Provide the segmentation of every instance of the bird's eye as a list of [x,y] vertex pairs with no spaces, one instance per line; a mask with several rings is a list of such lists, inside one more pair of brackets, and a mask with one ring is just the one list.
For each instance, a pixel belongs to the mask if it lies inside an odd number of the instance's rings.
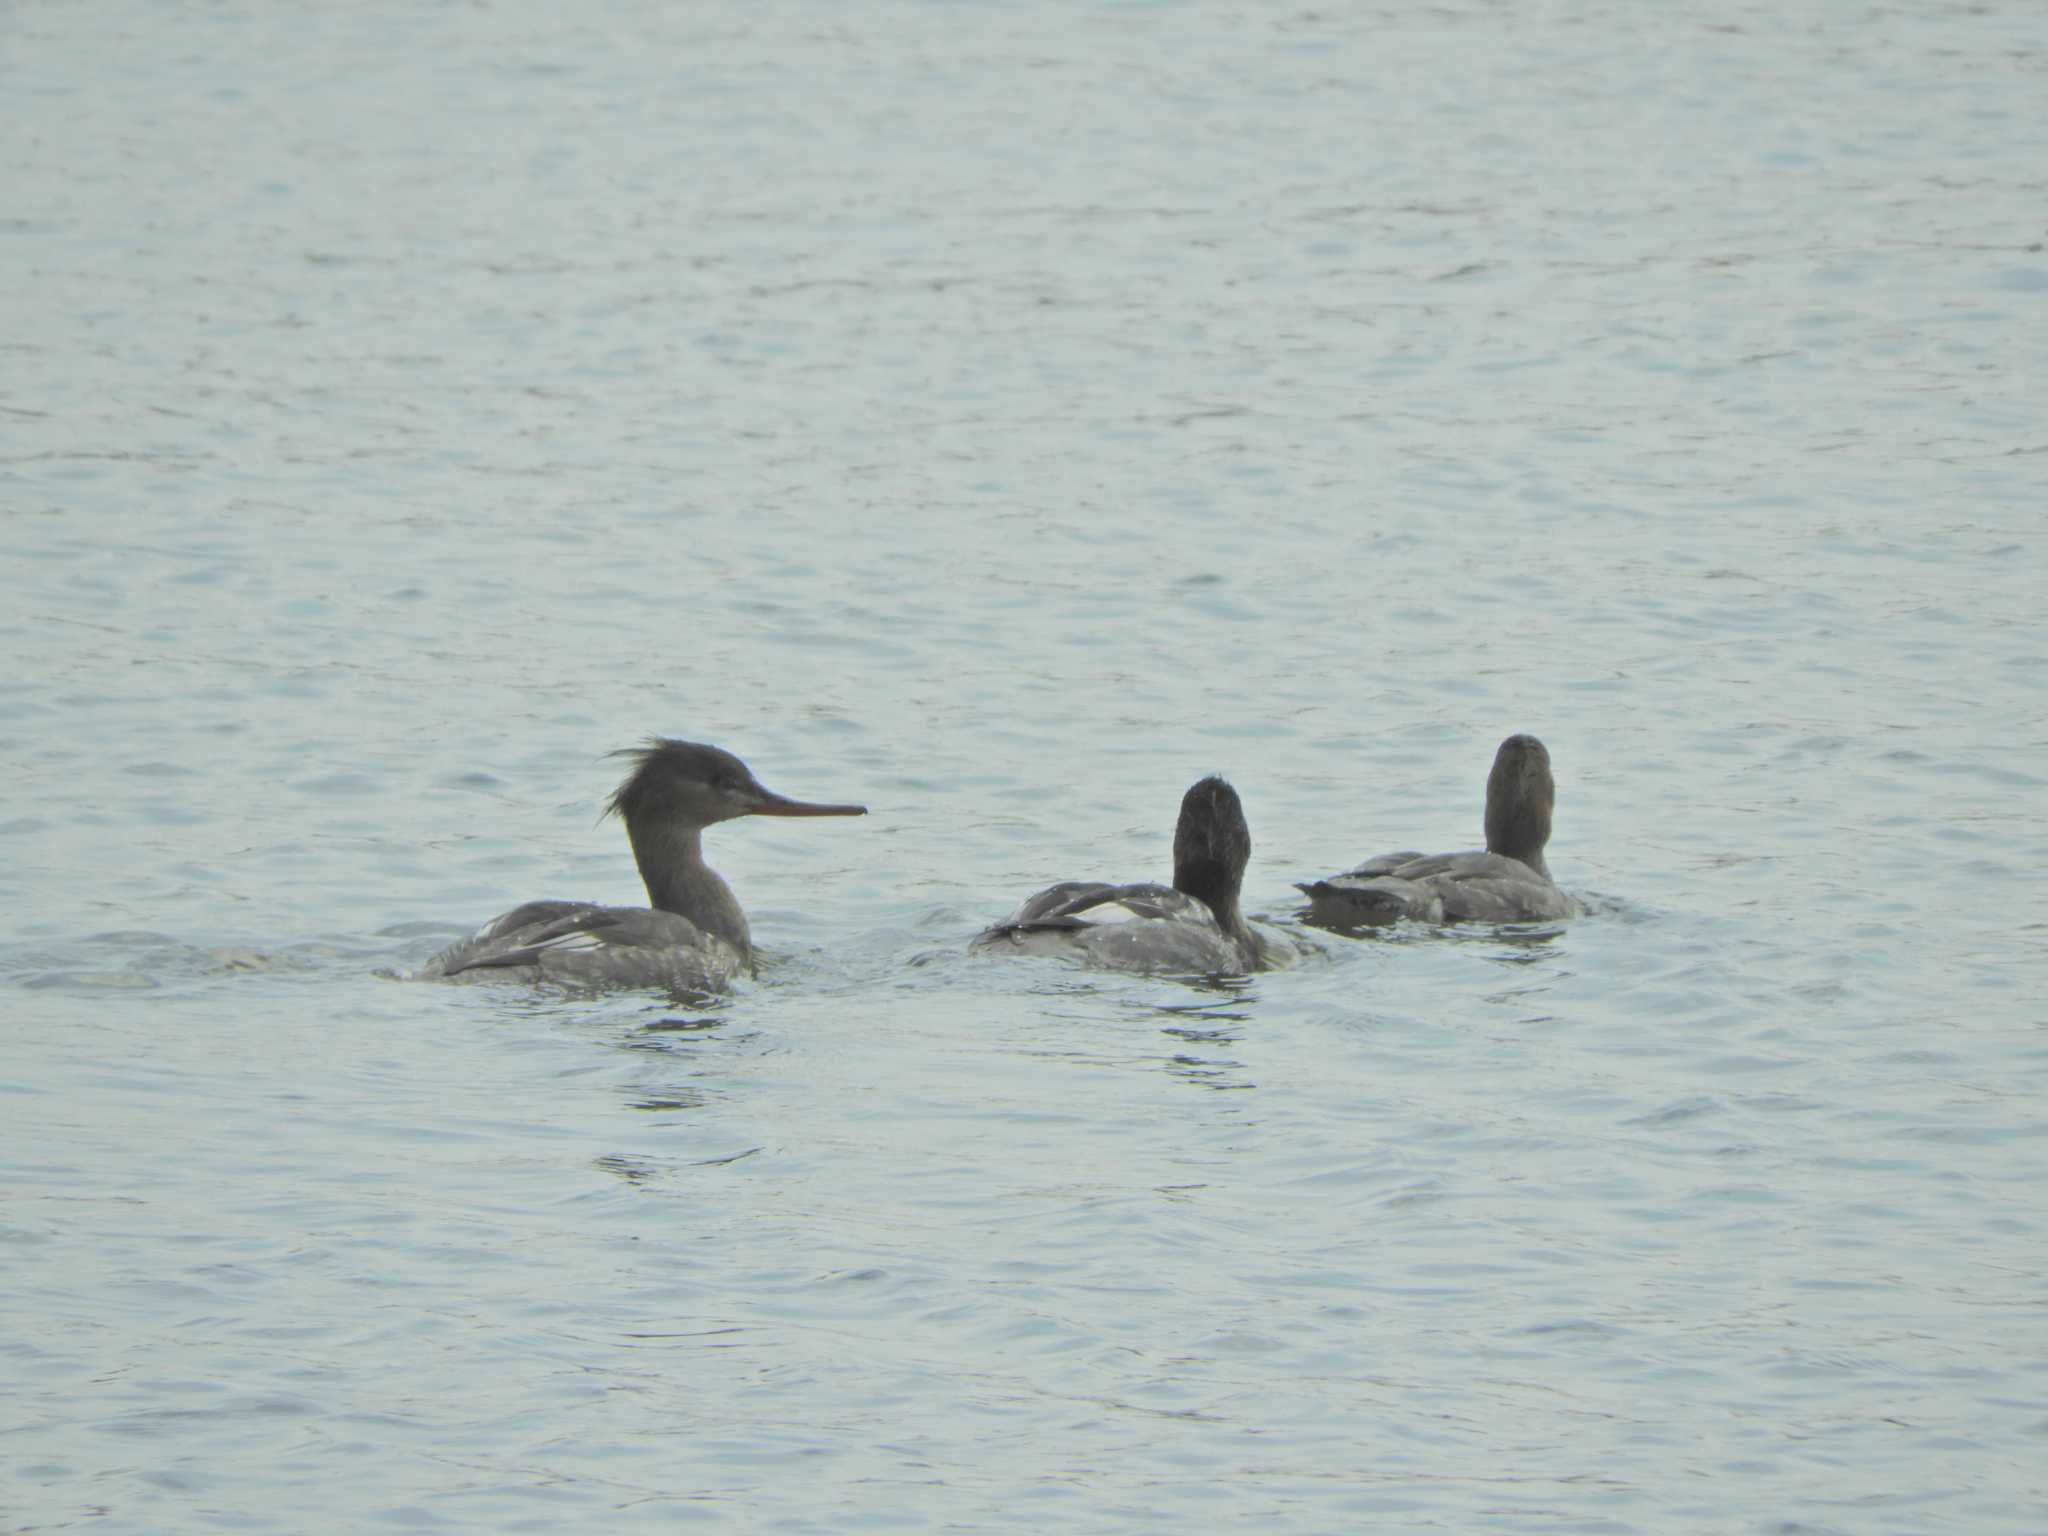
[[736,776],[729,773],[723,773],[718,775],[714,782],[715,787],[723,794],[737,794],[742,786]]

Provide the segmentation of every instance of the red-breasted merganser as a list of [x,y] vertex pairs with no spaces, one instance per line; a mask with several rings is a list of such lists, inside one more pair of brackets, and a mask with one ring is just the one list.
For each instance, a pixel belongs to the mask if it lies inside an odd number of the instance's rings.
[[1435,924],[1461,921],[1510,922],[1566,918],[1578,911],[1575,903],[1552,881],[1543,853],[1551,833],[1555,789],[1548,751],[1536,737],[1519,733],[1501,742],[1488,781],[1485,815],[1486,850],[1436,855],[1400,852],[1378,856],[1341,875],[1297,886],[1310,897],[1305,919],[1320,926],[1348,928],[1389,923],[1405,917]]
[[605,807],[624,822],[652,906],[645,908],[540,900],[515,908],[435,956],[415,974],[420,979],[486,975],[585,988],[660,987],[676,990],[716,990],[753,964],[747,919],[726,882],[702,861],[701,832],[708,825],[744,816],[853,816],[865,814],[865,806],[799,802],[767,790],[738,758],[717,747],[656,737],[642,747],[613,754],[634,759],[635,766]]
[[1224,779],[1211,776],[1193,785],[1183,797],[1175,834],[1173,885],[1064,882],[1033,895],[1013,916],[985,930],[973,947],[999,953],[1064,954],[1120,970],[1185,974],[1235,974],[1268,968],[1291,959],[1285,946],[1252,931],[1239,910],[1239,893],[1250,855],[1250,835],[1238,795]]

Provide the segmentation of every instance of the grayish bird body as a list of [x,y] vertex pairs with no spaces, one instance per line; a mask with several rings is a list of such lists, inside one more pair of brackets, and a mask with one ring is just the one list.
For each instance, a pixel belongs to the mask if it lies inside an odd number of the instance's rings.
[[1543,854],[1551,832],[1555,788],[1547,748],[1534,736],[1517,734],[1501,742],[1488,782],[1485,850],[1432,855],[1405,851],[1377,856],[1344,873],[1298,886],[1309,898],[1307,920],[1320,926],[1346,928],[1385,924],[1405,918],[1428,923],[1538,921],[1571,917],[1578,907],[1552,880]]
[[1239,895],[1250,852],[1250,836],[1238,795],[1224,779],[1212,776],[1196,783],[1185,793],[1175,831],[1173,885],[1065,881],[1033,895],[1010,917],[982,932],[973,947],[992,953],[1064,955],[1111,969],[1172,974],[1240,974],[1286,963],[1292,956],[1284,945],[1254,931],[1240,912]]

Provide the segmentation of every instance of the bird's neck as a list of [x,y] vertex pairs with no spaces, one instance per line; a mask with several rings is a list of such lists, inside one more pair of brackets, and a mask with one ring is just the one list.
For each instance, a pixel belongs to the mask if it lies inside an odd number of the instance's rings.
[[628,834],[652,907],[679,915],[732,945],[744,958],[751,955],[750,933],[744,913],[727,883],[702,860],[701,829],[667,823],[654,826],[628,824]]
[[1489,804],[1486,817],[1487,848],[1490,852],[1519,860],[1548,880],[1549,873],[1543,852],[1550,835],[1550,817],[1546,808],[1526,802],[1512,800],[1502,805]]
[[1239,907],[1240,882],[1219,865],[1203,861],[1177,865],[1173,885],[1185,894],[1198,898],[1209,908],[1219,927],[1241,944],[1253,938]]

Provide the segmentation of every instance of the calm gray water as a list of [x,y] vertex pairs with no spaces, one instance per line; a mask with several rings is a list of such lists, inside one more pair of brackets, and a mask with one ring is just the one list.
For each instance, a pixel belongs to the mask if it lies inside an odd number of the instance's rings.
[[[0,1526],[12,1531],[2024,1532],[2048,1530],[2048,946],[2044,500],[2048,483],[2048,11],[2035,4],[1446,5],[1416,10],[1223,4],[27,5],[8,17],[0,358]],[[1299,969],[1213,987],[967,957],[974,930],[1053,878],[1161,876],[1180,790],[1219,769],[1243,791],[1257,846],[1247,905],[1287,920],[1292,884],[1394,846],[1469,847],[1493,745],[1514,729],[1546,738],[1561,781],[1552,868],[1595,912],[1555,933],[1326,938]],[[382,979],[524,897],[636,898],[604,753],[654,731],[723,743],[787,794],[868,802],[866,821],[733,825],[709,841],[779,965],[716,1007]]]

